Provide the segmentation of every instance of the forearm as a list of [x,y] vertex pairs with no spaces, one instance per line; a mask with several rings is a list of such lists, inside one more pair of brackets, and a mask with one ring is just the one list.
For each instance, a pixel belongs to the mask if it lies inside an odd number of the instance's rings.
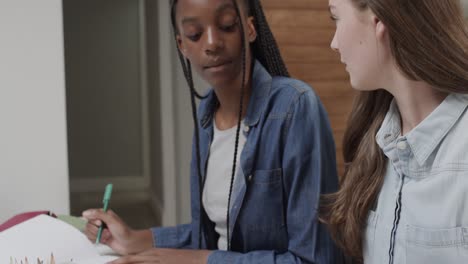
[[145,229],[143,230],[135,230],[133,235],[135,236],[135,248],[137,248],[139,252],[144,251],[153,247],[154,247],[153,233],[152,233],[151,229]]

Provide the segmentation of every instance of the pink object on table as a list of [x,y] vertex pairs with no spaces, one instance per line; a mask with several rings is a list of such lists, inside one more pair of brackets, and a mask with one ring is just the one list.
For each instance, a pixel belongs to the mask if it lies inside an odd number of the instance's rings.
[[56,218],[56,215],[49,211],[30,211],[32,212],[27,212],[19,214],[16,215],[9,219],[5,222],[1,224],[0,225],[0,232],[1,232],[13,226],[35,217],[42,214],[45,214],[53,217]]

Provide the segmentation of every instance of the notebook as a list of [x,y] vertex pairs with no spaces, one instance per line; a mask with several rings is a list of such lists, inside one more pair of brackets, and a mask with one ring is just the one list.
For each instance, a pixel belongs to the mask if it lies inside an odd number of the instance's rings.
[[38,259],[45,264],[50,262],[52,254],[56,264],[104,264],[117,258],[118,256],[107,253],[102,254],[102,249],[94,245],[84,234],[74,227],[58,219],[42,214],[9,228],[0,233],[0,263],[10,263],[17,260],[19,264],[21,260],[25,263],[26,257],[30,263],[37,263]]

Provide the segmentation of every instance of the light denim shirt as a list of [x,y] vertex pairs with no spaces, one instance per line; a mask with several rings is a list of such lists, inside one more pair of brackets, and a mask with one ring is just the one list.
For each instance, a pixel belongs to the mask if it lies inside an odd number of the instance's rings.
[[[152,229],[156,247],[177,248],[207,248],[215,251],[209,256],[208,263],[320,263],[324,264],[341,263],[341,254],[332,241],[326,227],[317,221],[317,213],[320,194],[336,191],[338,186],[335,156],[335,147],[327,115],[318,98],[310,87],[301,81],[284,77],[272,77],[258,61],[254,65],[251,95],[247,112],[244,120],[245,128],[242,132],[247,138],[240,159],[239,181],[234,185],[230,210],[231,251],[218,250],[216,245],[218,236],[208,218],[204,217],[205,228],[201,247],[199,243],[200,202],[195,152],[192,150],[191,183],[191,207],[192,219],[191,224]],[[213,132],[213,117],[217,102],[216,96],[211,89],[207,98],[201,101],[198,112],[200,136],[201,172],[205,174]]]
[[375,211],[371,211],[368,218],[364,244],[364,260],[366,264],[457,264],[468,263],[468,115],[466,110],[468,105],[468,95],[451,94],[427,117],[416,127],[405,135],[401,136],[400,116],[395,102],[393,102],[376,137],[377,142],[388,158],[388,167]]

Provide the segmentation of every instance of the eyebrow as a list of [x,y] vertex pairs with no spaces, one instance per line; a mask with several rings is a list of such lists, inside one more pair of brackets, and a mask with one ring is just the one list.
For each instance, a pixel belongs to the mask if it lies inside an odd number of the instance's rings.
[[[228,9],[232,9],[235,10],[234,5],[233,7],[232,3],[224,3],[224,4],[220,6],[215,10],[216,14],[218,14]],[[199,17],[184,17],[182,20],[182,25],[189,23],[192,23],[197,22],[198,18]]]
[[220,6],[216,9],[216,13],[220,13],[228,9],[233,9],[235,12],[235,8],[232,3],[224,3],[224,4]]
[[185,17],[184,19],[183,17],[181,24],[182,22],[182,25],[189,23],[192,23],[197,21],[198,19],[195,17]]

